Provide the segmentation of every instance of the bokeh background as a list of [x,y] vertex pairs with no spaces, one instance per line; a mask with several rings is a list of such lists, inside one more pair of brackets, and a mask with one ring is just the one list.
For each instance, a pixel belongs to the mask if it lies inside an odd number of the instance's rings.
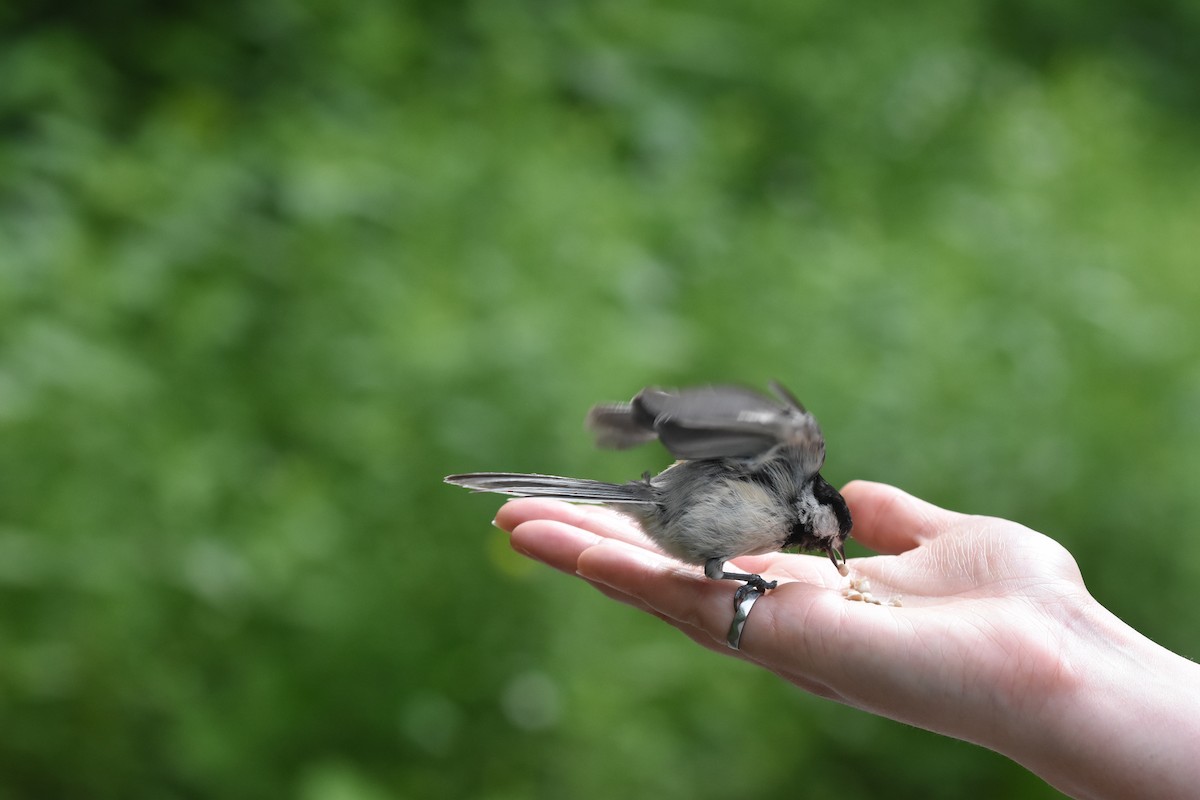
[[442,474],[479,469],[537,470],[624,480],[668,463],[662,451],[594,452],[580,423],[591,402],[627,398],[644,385],[782,379],[818,414],[829,442],[827,478],[886,480],[943,505],[1020,520],[1069,546],[1099,601],[1166,647],[1200,657],[1194,588],[1200,581],[1200,365],[1196,225],[1200,215],[1200,7],[1190,2],[842,2],[834,0],[606,2],[265,0],[243,4],[123,2],[0,9],[0,797],[183,798],[711,798],[743,795],[857,798],[1058,797],[1026,771],[989,752],[815,699],[748,665],[702,651],[669,628],[515,556],[488,523],[500,500],[441,485]]

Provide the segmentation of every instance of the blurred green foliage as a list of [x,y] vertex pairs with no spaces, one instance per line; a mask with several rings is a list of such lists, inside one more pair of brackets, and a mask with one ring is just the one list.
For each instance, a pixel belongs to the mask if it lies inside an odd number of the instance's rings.
[[1200,216],[1197,6],[1180,1],[1089,3],[618,2],[293,0],[174,6],[131,1],[0,11],[0,725],[0,797],[536,798],[702,798],[749,794],[852,798],[1057,797],[1023,769],[985,751],[811,698],[750,666],[703,652],[666,627],[517,558],[486,524],[498,501],[440,485],[443,473],[477,469],[524,469],[622,479],[665,464],[662,452],[593,453],[580,421],[592,401],[625,398],[647,383],[784,380],[819,416],[829,441],[828,478],[886,480],[956,509],[1008,516],[1053,535],[1074,551],[1097,598],[1156,640],[1193,658],[1200,653],[1191,587],[1200,582],[1200,439],[1195,222]]

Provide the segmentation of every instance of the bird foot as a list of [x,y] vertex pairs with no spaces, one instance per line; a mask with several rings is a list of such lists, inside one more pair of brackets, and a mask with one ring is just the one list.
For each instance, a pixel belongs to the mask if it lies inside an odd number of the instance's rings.
[[752,591],[762,595],[768,591],[777,587],[778,581],[768,581],[758,575],[749,575],[744,584],[737,589],[733,598],[735,611]]

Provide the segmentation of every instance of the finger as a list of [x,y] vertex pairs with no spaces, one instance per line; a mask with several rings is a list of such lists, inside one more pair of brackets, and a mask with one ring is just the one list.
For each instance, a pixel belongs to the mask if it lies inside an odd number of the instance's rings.
[[736,653],[723,643],[718,644],[707,633],[673,619],[650,607],[638,598],[634,597],[605,584],[580,577],[583,580],[607,597],[642,611],[674,627],[698,644],[715,652],[732,654]]
[[733,616],[732,598],[733,583],[712,581],[699,572],[663,556],[614,540],[605,540],[580,554],[577,564],[578,573],[586,579],[603,584],[638,599],[651,609],[679,623],[702,630],[712,639],[722,641]]
[[[753,609],[768,609],[777,603],[776,612],[759,613],[744,627],[739,650],[733,650],[727,643],[728,630],[733,617],[731,586],[696,575],[683,575],[688,582],[682,591],[671,596],[655,594],[648,600],[598,579],[585,576],[584,572],[605,569],[589,556],[580,571],[580,577],[607,597],[649,614],[673,626],[698,645],[719,654],[735,656],[774,670],[803,689],[832,700],[838,696],[832,689],[807,674],[795,674],[779,667],[797,657],[791,634],[780,631],[781,625],[775,614],[782,614],[785,621],[790,623],[796,620],[796,607],[787,605],[795,600],[794,594],[822,593],[821,588],[799,582],[786,584],[768,593],[771,601],[760,599]],[[617,575],[610,574],[606,579],[618,583],[625,583],[620,577],[628,567],[617,564]],[[710,613],[703,613],[694,606],[705,602]],[[650,583],[657,589],[663,585],[661,578]],[[640,561],[642,557],[634,551],[626,554]],[[707,595],[711,590],[716,595],[715,604]],[[825,592],[827,600],[834,595]]]
[[637,609],[676,628],[697,643],[706,646],[710,649],[716,650],[716,643],[705,633],[671,618],[665,614],[647,606],[646,602],[631,595],[627,595],[618,589],[614,589],[608,585],[579,576],[581,580],[607,598]]
[[537,519],[516,525],[510,541],[513,549],[520,553],[564,572],[576,575],[608,597],[663,619],[665,618],[638,598],[629,595],[605,584],[590,580],[579,575],[576,566],[580,553],[605,541],[604,537],[583,530],[577,527],[554,521]]
[[[734,614],[733,601],[736,583],[710,580],[698,571],[666,558],[617,541],[605,540],[580,554],[577,565],[580,576],[593,583],[608,586],[673,624],[698,642],[719,651],[727,649],[726,639]],[[811,591],[842,599],[829,590],[799,582],[788,582],[768,593],[769,600],[760,600],[756,606],[794,603],[788,596]],[[743,634],[742,655],[756,661],[755,647],[747,645],[747,637]],[[771,637],[765,634],[762,641]]]
[[632,519],[610,509],[598,506],[584,506],[543,498],[523,498],[506,502],[497,513],[494,524],[504,530],[511,531],[523,523],[535,520],[555,521],[580,528],[604,537],[617,539],[649,548],[655,547]]
[[719,641],[708,631],[674,618],[652,607],[643,600],[606,584],[580,576],[585,581],[609,598],[630,606],[648,614],[677,629],[695,643],[718,654],[740,657],[746,660],[754,660],[743,650],[732,650],[723,637]]
[[[861,708],[862,703],[835,687],[845,683],[848,661],[864,661],[881,658],[878,645],[892,624],[865,603],[850,603],[830,592],[799,582],[788,583],[770,592],[755,604],[743,630],[739,650],[730,649],[723,633],[716,637],[708,627],[698,627],[650,606],[646,601],[599,581],[579,576],[607,597],[647,613],[671,625],[701,647],[721,655],[736,657],[770,670],[812,695]],[[801,609],[807,601],[810,607],[806,614]],[[719,605],[727,604],[728,596]]]
[[537,519],[522,523],[513,528],[510,543],[514,550],[521,554],[534,559],[573,576],[577,573],[577,560],[582,552],[604,541],[603,537],[577,527],[556,521]]
[[842,494],[850,508],[853,521],[853,537],[866,546],[882,554],[895,555],[905,552],[930,541],[951,524],[962,520],[965,515],[943,509],[887,484],[858,480],[849,483],[842,490]]
[[[737,655],[775,671],[808,690],[825,697],[835,697],[830,681],[820,676],[835,676],[843,669],[838,634],[845,631],[847,606],[862,606],[846,602],[838,592],[802,581],[786,582],[759,599],[744,627]],[[590,582],[604,585],[632,599],[629,604],[644,608],[678,628],[696,642],[717,652],[730,653],[726,640],[733,615],[731,586],[672,565],[667,560],[622,543],[607,540],[583,552],[578,559],[579,574]],[[794,664],[803,664],[803,672],[795,673]]]

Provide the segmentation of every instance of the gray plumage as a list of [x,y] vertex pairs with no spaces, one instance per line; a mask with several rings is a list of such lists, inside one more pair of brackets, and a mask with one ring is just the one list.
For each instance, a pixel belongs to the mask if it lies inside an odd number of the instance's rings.
[[671,392],[655,388],[644,389],[630,402],[597,405],[588,413],[587,426],[595,435],[599,446],[623,449],[658,438],[671,454],[682,459],[761,456],[781,444],[804,450],[815,473],[824,461],[824,440],[814,417],[780,384],[772,382],[771,387],[780,399],[774,400],[752,390],[736,386],[707,386]]
[[836,566],[851,528],[850,513],[839,493],[818,474],[825,460],[825,442],[815,419],[781,384],[771,383],[775,398],[737,386],[706,386],[674,391],[647,387],[630,401],[593,406],[585,422],[601,447],[623,449],[657,439],[680,460],[657,475],[622,484],[547,475],[515,473],[472,473],[447,476],[446,482],[478,491],[606,504],[637,518],[646,534],[668,554],[686,563],[703,565],[709,577],[739,579],[762,591],[772,586],[757,575],[724,572],[724,562],[737,556],[773,552],[790,546],[826,552]]

